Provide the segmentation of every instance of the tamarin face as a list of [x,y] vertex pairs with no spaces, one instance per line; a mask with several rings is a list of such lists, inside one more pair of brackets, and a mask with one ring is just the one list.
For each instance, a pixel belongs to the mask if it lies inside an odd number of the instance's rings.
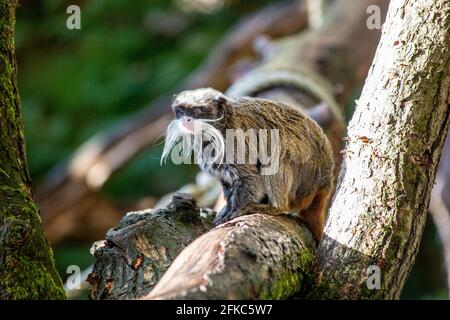
[[205,157],[216,163],[221,163],[224,157],[225,145],[224,139],[221,130],[225,127],[226,119],[226,111],[227,105],[231,100],[218,91],[209,88],[205,89],[199,89],[182,92],[175,97],[172,107],[176,118],[169,124],[166,133],[165,144],[161,160],[162,162],[166,158],[174,147],[181,141],[183,157],[188,157],[192,150],[200,150],[206,144],[211,145],[211,154]]
[[207,122],[218,129],[222,127],[225,122],[225,110],[227,99],[223,94],[213,89],[208,88],[204,89],[200,89],[185,91],[177,95],[172,105],[173,110],[176,118],[179,122],[182,130],[194,134],[194,123]]

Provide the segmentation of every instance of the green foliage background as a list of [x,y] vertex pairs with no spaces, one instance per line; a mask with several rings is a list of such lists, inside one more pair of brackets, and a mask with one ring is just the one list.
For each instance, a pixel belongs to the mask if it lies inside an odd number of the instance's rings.
[[[100,0],[80,2],[82,30],[67,30],[66,25],[68,1],[43,0],[25,2],[18,12],[17,34],[16,41],[20,71],[19,79],[25,118],[30,170],[36,184],[40,182],[51,167],[65,158],[77,147],[94,134],[141,108],[174,86],[197,66],[231,24],[244,14],[252,11],[266,1],[238,2],[215,14],[183,13],[170,1],[148,1]],[[107,184],[105,192],[116,199],[133,198],[150,194],[158,196],[174,189],[193,175],[172,166],[159,167],[160,148],[146,152]]]
[[[68,157],[73,150],[98,131],[108,127],[146,105],[175,86],[198,65],[231,26],[241,17],[273,1],[265,0],[252,1],[236,0],[227,2],[223,8],[212,14],[182,12],[176,5],[176,0],[136,0],[132,1],[116,0],[74,1],[42,0],[24,0],[18,11],[16,35],[16,43],[19,66],[19,86],[23,107],[29,167],[36,186],[53,166]],[[159,167],[160,145],[144,152],[134,161],[110,180],[103,190],[108,197],[130,201],[148,195],[158,197],[193,179],[196,169],[170,165]],[[418,260],[404,294],[404,298],[445,298],[445,289],[440,250],[433,226],[429,222]],[[66,244],[55,249],[55,256],[58,267],[63,277],[67,277],[66,266],[76,263],[84,269],[91,261],[88,249],[91,244]],[[81,7],[82,30],[67,30],[66,25],[66,7],[74,3]]]

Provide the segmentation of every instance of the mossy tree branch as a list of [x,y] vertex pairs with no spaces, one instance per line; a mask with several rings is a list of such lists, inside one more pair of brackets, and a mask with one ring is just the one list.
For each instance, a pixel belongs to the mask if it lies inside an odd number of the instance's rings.
[[17,75],[14,41],[15,11],[19,1],[7,0],[0,0],[0,299],[64,299],[65,295],[60,278],[55,267],[51,250],[44,234],[39,215],[39,210],[35,203],[31,190],[31,182],[27,167],[25,151],[25,145],[19,95],[16,81]]
[[314,242],[308,230],[293,219],[285,216],[251,215],[241,217],[208,232],[211,226],[212,216],[200,210],[191,196],[184,194],[176,194],[167,208],[154,211],[144,211],[127,214],[117,227],[107,232],[106,241],[93,248],[96,261],[93,272],[88,276],[91,299],[127,299],[144,297],[144,299],[177,299],[222,298],[236,299],[253,298],[287,298],[306,290],[306,286],[312,282],[315,261]]
[[307,292],[307,287],[314,277],[314,266],[316,265],[315,246],[311,235],[307,228],[301,225],[291,217],[284,215],[274,216],[256,213],[251,215],[240,217],[217,227],[198,238],[181,252],[151,292],[143,299],[287,299]]

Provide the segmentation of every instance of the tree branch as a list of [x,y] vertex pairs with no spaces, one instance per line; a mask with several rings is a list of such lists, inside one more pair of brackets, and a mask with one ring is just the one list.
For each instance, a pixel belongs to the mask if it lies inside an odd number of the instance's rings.
[[14,44],[15,14],[18,4],[18,0],[0,0],[0,7],[0,151],[0,299],[65,299],[62,283],[55,267],[51,250],[45,236],[39,216],[39,210],[35,203],[31,189],[31,181],[27,167],[21,108],[17,82],[17,67]]
[[211,228],[212,220],[211,211],[200,210],[190,194],[176,194],[167,208],[155,211],[151,210],[132,212],[124,216],[117,227],[108,231],[105,242],[96,243],[92,249],[96,261],[94,267],[87,280],[90,284],[90,290],[89,295],[91,299],[128,299],[140,297],[148,293],[158,281],[178,253],[196,238]]
[[259,214],[254,214],[235,219],[216,228],[198,238],[186,248],[181,253],[174,261],[155,287],[144,299],[286,299],[300,293],[311,280],[315,263],[315,246],[310,232],[296,221],[284,215],[274,216]]
[[[436,171],[450,118],[449,100],[450,80],[449,66],[450,62],[450,9],[446,0],[430,1],[391,1],[380,44],[348,130],[348,136],[341,176],[325,228],[325,237],[320,244],[318,254],[319,270],[323,280],[315,293],[319,296],[356,298],[398,298],[414,261],[420,242]],[[368,268],[371,264],[381,268],[381,290],[368,290],[366,282]]]

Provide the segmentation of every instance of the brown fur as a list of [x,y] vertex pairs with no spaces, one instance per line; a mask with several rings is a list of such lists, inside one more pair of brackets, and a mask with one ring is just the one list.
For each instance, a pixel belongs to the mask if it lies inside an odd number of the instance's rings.
[[[334,162],[331,147],[327,138],[317,123],[305,114],[289,106],[268,100],[244,97],[234,100],[212,89],[200,89],[181,93],[175,100],[173,109],[182,108],[189,116],[189,110],[201,107],[201,118],[208,117],[212,119],[224,117],[214,125],[225,136],[226,129],[278,129],[280,141],[279,171],[272,175],[261,175],[261,168],[256,164],[231,164],[225,163],[218,166],[207,166],[200,163],[201,168],[218,177],[223,184],[227,205],[216,217],[215,224],[219,224],[241,215],[255,213],[277,214],[282,213],[297,213],[313,234],[315,240],[319,241],[322,236],[325,213],[329,197],[333,187],[333,178]],[[251,146],[250,139],[245,139],[247,154]]]

